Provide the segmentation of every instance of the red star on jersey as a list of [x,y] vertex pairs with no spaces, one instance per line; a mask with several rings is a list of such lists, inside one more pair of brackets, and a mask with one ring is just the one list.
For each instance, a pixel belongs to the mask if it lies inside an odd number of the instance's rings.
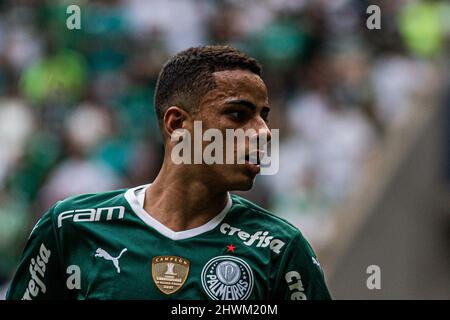
[[234,252],[234,251],[236,247],[232,244],[231,244],[227,246],[227,252]]

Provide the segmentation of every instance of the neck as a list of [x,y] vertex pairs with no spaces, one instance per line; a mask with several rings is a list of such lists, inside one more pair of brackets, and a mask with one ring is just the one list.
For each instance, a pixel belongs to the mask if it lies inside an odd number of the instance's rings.
[[144,210],[157,220],[170,229],[176,232],[190,229],[198,227],[206,223],[218,214],[225,207],[228,200],[228,195],[226,191],[217,191],[205,181],[198,179],[198,175],[192,174],[188,168],[182,166],[168,165],[166,160],[158,175],[150,187],[146,191],[144,206]]

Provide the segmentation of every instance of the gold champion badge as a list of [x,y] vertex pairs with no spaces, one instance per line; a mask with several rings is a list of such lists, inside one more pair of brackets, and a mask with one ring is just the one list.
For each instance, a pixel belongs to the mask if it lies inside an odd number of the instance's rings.
[[185,282],[189,273],[190,263],[188,260],[181,257],[175,256],[158,256],[152,258],[152,276],[154,281],[156,285],[160,291],[167,295],[173,294],[181,288]]

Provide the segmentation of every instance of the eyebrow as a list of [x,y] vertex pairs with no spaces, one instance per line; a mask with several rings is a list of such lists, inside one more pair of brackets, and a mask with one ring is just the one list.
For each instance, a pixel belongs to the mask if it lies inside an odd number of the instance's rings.
[[[255,104],[247,100],[243,99],[237,99],[235,100],[231,100],[226,102],[225,104],[227,105],[232,104],[237,105],[237,104],[245,106],[249,108],[253,111],[255,111],[257,107],[256,106]],[[262,108],[263,111],[270,111],[270,107],[266,105],[265,104]]]

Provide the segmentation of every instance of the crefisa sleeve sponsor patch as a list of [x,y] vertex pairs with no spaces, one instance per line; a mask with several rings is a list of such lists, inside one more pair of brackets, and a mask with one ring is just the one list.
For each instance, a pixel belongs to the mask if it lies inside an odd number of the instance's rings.
[[30,274],[31,278],[29,282],[26,290],[21,300],[31,300],[36,297],[41,293],[45,294],[47,290],[45,283],[45,276],[47,268],[51,254],[51,251],[47,249],[43,242],[39,249],[39,253],[35,258],[31,258],[29,269]]

